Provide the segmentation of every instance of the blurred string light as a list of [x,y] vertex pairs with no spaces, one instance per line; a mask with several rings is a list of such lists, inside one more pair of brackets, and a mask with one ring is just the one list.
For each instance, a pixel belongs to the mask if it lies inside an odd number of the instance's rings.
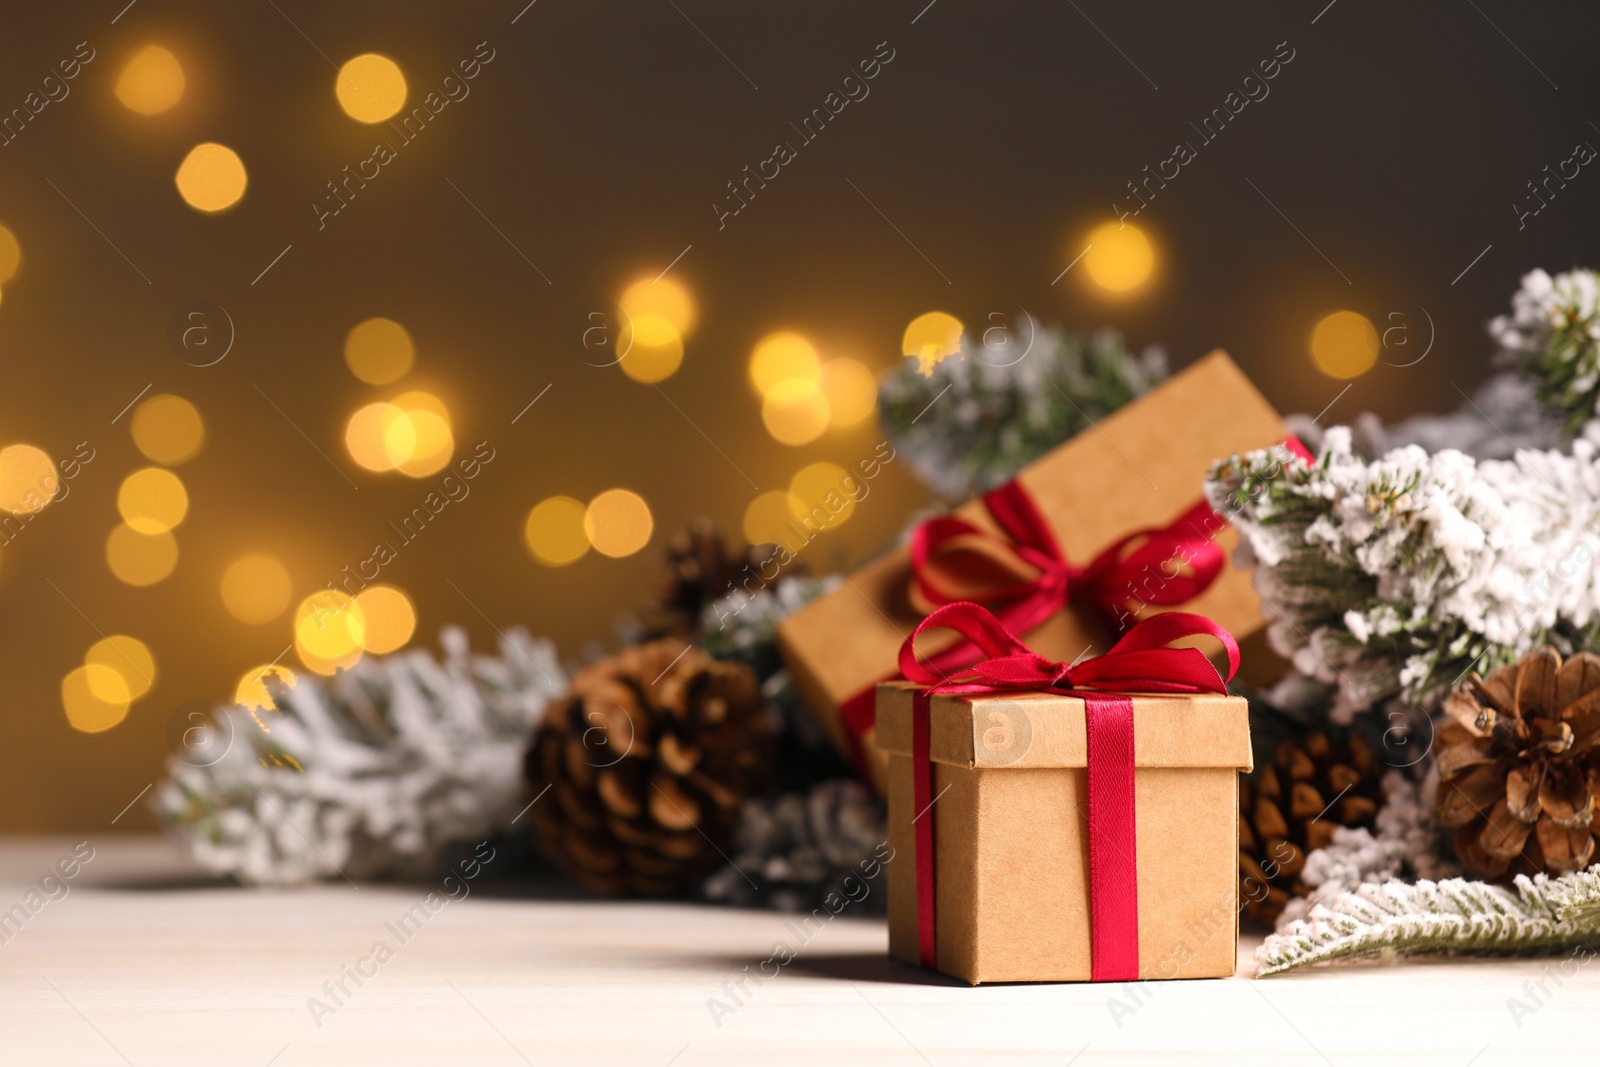
[[750,379],[759,394],[764,395],[785,381],[796,380],[817,384],[820,378],[821,361],[815,349],[807,339],[796,333],[781,331],[767,336],[758,343],[751,356],[749,366]]
[[686,287],[674,280],[659,277],[639,280],[627,286],[617,303],[624,315],[619,327],[616,349],[620,354],[619,364],[624,373],[635,381],[648,384],[664,380],[679,370],[684,356],[684,341],[696,324],[697,314],[694,302]]
[[238,155],[230,148],[214,142],[206,142],[196,146],[182,161],[175,176],[175,183],[183,199],[196,210],[209,214],[220,213],[234,206],[244,195],[248,181],[246,170]]
[[847,521],[855,511],[856,501],[848,492],[849,474],[842,468],[827,461],[809,464],[792,478],[789,488],[788,499],[792,515],[797,521],[811,519],[813,530],[830,529]]
[[364,651],[374,654],[386,654],[404,647],[412,638],[416,625],[416,614],[410,598],[399,588],[388,585],[375,585],[364,589],[354,597],[354,604],[362,619],[361,646]]
[[684,344],[680,331],[671,321],[659,315],[647,314],[627,317],[619,333],[617,349],[622,354],[619,364],[624,373],[633,380],[648,384],[664,380],[676,372],[683,360]]
[[332,675],[336,670],[351,667],[361,658],[366,634],[366,623],[363,610],[353,597],[337,590],[324,590],[305,598],[296,609],[294,628],[294,646],[303,664],[309,669],[319,674]]
[[40,511],[51,503],[59,487],[59,476],[54,462],[46,452],[32,445],[16,444],[0,449],[0,509],[20,515],[31,514]]
[[748,367],[750,381],[762,398],[762,420],[770,435],[781,443],[797,446],[813,442],[829,429],[853,426],[868,417],[876,408],[876,383],[870,370],[858,361],[846,358],[822,359],[812,342],[798,333],[780,330],[763,338],[752,351]]
[[181,100],[186,86],[186,78],[181,65],[172,52],[158,45],[151,44],[136,53],[124,66],[115,85],[115,93],[120,102],[129,109],[139,114],[152,115],[169,110]]
[[793,515],[803,512],[802,503],[787,491],[775,490],[762,493],[752,500],[745,510],[742,527],[745,538],[752,545],[777,544],[796,552],[801,545]]
[[1324,316],[1314,326],[1308,342],[1308,350],[1314,364],[1325,374],[1336,379],[1350,379],[1365,373],[1375,365],[1380,348],[1380,338],[1374,325],[1367,317],[1355,311],[1339,310]]
[[154,685],[157,673],[154,656],[143,642],[127,635],[113,635],[96,642],[86,653],[84,664],[65,675],[62,684],[62,703],[69,725],[80,732],[97,733],[110,729],[124,720],[132,703],[147,694]]
[[205,436],[204,423],[197,409],[187,399],[171,394],[160,394],[144,401],[134,410],[130,427],[135,446],[150,460],[167,465],[181,464],[200,452]]
[[397,113],[406,103],[407,85],[403,72],[395,61],[379,53],[364,53],[349,60],[339,69],[335,84],[336,96],[341,107],[350,117],[367,124],[383,122]]
[[183,521],[188,509],[188,496],[182,481],[173,473],[162,468],[147,467],[130,474],[121,484],[117,498],[118,509],[125,523],[138,533],[149,535],[161,534],[173,529]]
[[127,716],[131,700],[121,675],[107,667],[98,664],[81,666],[68,673],[63,680],[61,689],[63,706],[69,724],[73,729],[86,733],[99,733],[116,726]]
[[934,366],[943,359],[959,352],[964,328],[960,320],[954,316],[941,311],[930,311],[917,316],[907,326],[903,334],[901,350],[904,356],[917,358],[919,365],[918,370],[925,376],[931,375]]
[[590,544],[601,554],[615,558],[626,557],[639,551],[648,543],[653,531],[653,518],[647,503],[641,496],[626,489],[616,488],[601,493],[592,499],[585,510],[583,525],[584,533]]
[[558,495],[546,499],[531,509],[524,525],[524,542],[537,560],[551,566],[563,566],[576,561],[589,551],[591,543],[586,531],[587,507],[580,501],[568,496]]
[[1092,230],[1086,240],[1086,249],[1082,252],[1083,264],[1090,280],[1096,285],[1110,293],[1126,293],[1143,285],[1153,274],[1155,263],[1155,249],[1146,234],[1136,226],[1125,222],[1108,222]]
[[171,575],[177,563],[179,552],[175,537],[169,532],[150,534],[141,533],[126,524],[120,524],[111,531],[106,544],[106,557],[109,568],[118,579],[130,585],[141,587],[156,584]]
[[256,554],[243,557],[229,566],[223,574],[220,590],[224,606],[235,619],[248,624],[262,624],[278,617],[287,609],[292,592],[290,577],[282,563],[271,556]]
[[397,397],[391,402],[377,402],[358,409],[346,424],[345,440],[350,456],[363,468],[377,472],[396,470],[411,477],[426,477],[444,468],[452,457],[454,449],[453,431],[447,406],[437,397],[424,391],[410,391]]
[[144,643],[130,636],[114,635],[96,642],[85,655],[85,664],[102,666],[120,676],[120,685],[108,688],[96,684],[103,676],[91,676],[88,680],[91,688],[103,699],[110,701],[123,697],[133,700],[141,698],[153,687],[157,671],[154,656]]
[[858,424],[873,414],[876,409],[877,382],[870,369],[860,362],[849,358],[833,358],[825,362],[820,369],[820,388],[829,405],[831,426],[846,427]]
[[17,275],[22,263],[22,253],[20,244],[11,230],[4,225],[0,225],[0,286],[7,284]]
[[[293,670],[281,664],[264,664],[245,673],[240,679],[235,691],[234,702],[251,711],[277,711],[268,686],[269,680],[274,680],[287,687],[293,685],[296,679]],[[270,727],[257,718],[256,722],[265,732],[270,733]]]
[[389,384],[404,376],[411,368],[415,355],[415,347],[411,337],[402,325],[388,318],[374,317],[360,322],[348,332],[344,346],[344,358],[351,372],[361,381],[376,385]]
[[779,382],[765,392],[761,410],[763,422],[771,436],[779,442],[793,446],[805,445],[819,438],[828,428],[832,412],[827,397],[817,382],[800,378],[790,378]]

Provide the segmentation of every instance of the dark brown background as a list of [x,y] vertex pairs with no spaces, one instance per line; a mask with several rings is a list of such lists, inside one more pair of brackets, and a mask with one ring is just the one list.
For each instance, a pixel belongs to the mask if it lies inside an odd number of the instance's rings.
[[[1304,336],[1321,313],[1353,307],[1385,327],[1398,312],[1424,342],[1423,308],[1438,327],[1430,357],[1405,370],[1380,365],[1341,399],[1327,422],[1370,407],[1387,416],[1452,407],[1487,371],[1482,321],[1503,309],[1522,271],[1593,263],[1600,177],[1586,171],[1520,233],[1511,206],[1527,181],[1586,139],[1596,144],[1595,14],[1585,5],[1292,3],[1215,5],[898,3],[714,4],[699,0],[598,4],[540,0],[511,25],[523,3],[175,3],[109,3],[11,6],[0,16],[0,109],[10,110],[84,39],[98,53],[71,88],[0,152],[0,218],[21,240],[26,264],[0,304],[0,443],[33,442],[59,458],[87,439],[99,457],[0,557],[0,830],[102,827],[161,770],[167,716],[184,700],[228,698],[241,671],[279,654],[289,627],[233,622],[216,593],[222,568],[249,550],[271,551],[291,567],[297,600],[367,554],[387,523],[419,502],[430,482],[360,473],[341,448],[343,420],[373,395],[342,364],[344,332],[372,314],[399,318],[419,342],[416,384],[448,400],[461,446],[488,439],[499,458],[386,574],[417,600],[422,640],[454,620],[489,647],[494,631],[447,578],[501,627],[522,622],[576,656],[639,599],[663,531],[703,512],[736,530],[747,501],[816,458],[851,464],[878,439],[871,425],[797,450],[768,439],[743,367],[754,341],[775,327],[798,328],[828,353],[892,367],[906,321],[934,307],[959,314],[1004,299],[1078,328],[1112,322],[1137,344],[1162,341],[1178,366],[1217,345],[1229,350],[1281,410],[1320,410],[1343,388],[1309,365]],[[117,583],[102,560],[120,478],[142,463],[117,413],[148,383],[196,402],[211,433],[204,454],[180,470],[192,496],[177,573],[148,590]],[[1155,163],[1283,40],[1296,58],[1139,219],[1160,247],[1159,278],[1135,300],[1109,303],[1086,288],[1080,271],[1049,284],[1142,166]],[[375,134],[336,107],[333,64],[375,50],[400,62],[416,99],[484,40],[497,52],[462,103],[453,104],[321,233],[310,207],[328,179],[370,153]],[[579,361],[565,336],[570,318],[693,245],[672,273],[694,290],[702,316],[681,371],[657,390]],[[585,498],[617,484],[642,492],[656,513],[657,541],[641,555],[550,570],[531,561],[520,539],[527,508],[554,492]],[[111,732],[85,737],[66,726],[58,689],[98,629],[145,639],[163,672],[156,688]],[[711,207],[728,179],[758,160],[883,40],[897,51],[862,102],[852,105],[721,233]],[[890,468],[852,520],[807,550],[813,570],[849,565],[885,541],[927,497],[902,465]],[[200,216],[177,197],[171,175],[192,144],[214,138],[238,150],[251,174],[246,200],[222,217]],[[111,94],[121,64],[150,41],[173,49],[190,79],[184,102],[155,118],[128,113]],[[206,370],[184,365],[164,339],[174,308],[203,296],[227,308],[239,335],[231,356]],[[261,397],[260,387],[360,486],[355,490]],[[938,268],[932,267],[848,184],[853,181]],[[510,420],[547,384],[552,391],[514,427]],[[141,805],[116,829],[149,827]]]

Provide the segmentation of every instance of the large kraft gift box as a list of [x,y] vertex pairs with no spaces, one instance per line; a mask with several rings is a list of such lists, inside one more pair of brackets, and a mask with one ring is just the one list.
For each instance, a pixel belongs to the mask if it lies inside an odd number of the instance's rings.
[[[1201,501],[1204,479],[1213,461],[1235,453],[1273,446],[1289,437],[1281,418],[1223,350],[1217,350],[1025,468],[1015,477],[1047,521],[1069,562],[1082,565],[1132,531],[1171,524]],[[882,794],[886,764],[873,742],[871,692],[876,683],[894,677],[898,647],[929,607],[914,603],[910,553],[901,546],[854,572],[843,585],[791,615],[777,628],[780,646],[795,687],[843,753],[853,758]],[[1238,540],[1232,529],[1214,516],[1209,524],[1224,555],[1223,570],[1207,588],[1182,604],[1151,605],[1139,614],[1175,608],[1211,617],[1243,641],[1265,627],[1259,599],[1248,577],[1226,562]],[[1112,637],[1093,607],[1077,599],[1022,637],[1040,654],[1065,661],[1106,650]],[[1260,641],[1247,644],[1254,682],[1274,681],[1283,665]],[[999,529],[979,499],[953,513],[986,531]],[[931,654],[956,640],[945,634],[924,644]],[[853,703],[853,723],[840,709]]]
[[[918,687],[899,681],[877,689],[878,743],[888,755],[890,955],[912,964],[920,962],[916,821],[932,820],[933,928],[937,970],[972,983],[1004,981],[1088,981],[1092,976],[1086,717],[1083,699],[1065,694],[935,695],[928,699],[932,799],[920,813],[914,801],[913,700]],[[1140,979],[1227,977],[1236,971],[1238,903],[1238,776],[1252,766],[1246,701],[1238,696],[1132,695],[1136,858],[1137,971]]]

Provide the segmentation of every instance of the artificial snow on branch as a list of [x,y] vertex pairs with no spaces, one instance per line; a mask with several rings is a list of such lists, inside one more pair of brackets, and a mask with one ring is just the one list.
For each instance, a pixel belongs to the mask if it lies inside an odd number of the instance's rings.
[[1271,976],[1313,964],[1363,957],[1436,953],[1530,954],[1600,942],[1600,866],[1554,878],[1517,876],[1514,891],[1487,883],[1462,880],[1367,883],[1314,907],[1305,919],[1288,923],[1280,932],[1270,936],[1256,952],[1257,977]]
[[1152,388],[1168,376],[1163,350],[1151,345],[1135,356],[1116,330],[1103,329],[1085,337],[1042,326],[1025,314],[1013,328],[963,335],[960,351],[930,366],[911,356],[880,385],[879,403],[886,432],[921,480],[945,499],[958,500],[1001,484],[1031,461]]
[[521,762],[526,739],[550,700],[564,691],[567,680],[551,645],[515,630],[504,638],[500,657],[469,654],[465,632],[451,628],[441,635],[446,654],[442,664],[423,649],[363,660],[326,682],[306,677],[273,693],[277,709],[218,708],[214,717],[222,755],[205,750],[175,756],[153,802],[159,814],[206,868],[253,883],[283,884],[342,877],[416,876],[430,873],[442,845],[504,829],[522,806]]
[[1339,721],[1394,693],[1431,707],[1470,668],[1486,674],[1539,644],[1553,644],[1564,653],[1592,645],[1597,635],[1596,606],[1600,601],[1600,535],[1600,468],[1593,443],[1575,440],[1572,453],[1520,451],[1512,461],[1476,461],[1452,449],[1431,455],[1418,446],[1397,449],[1370,463],[1353,453],[1348,428],[1330,429],[1316,464],[1285,463],[1277,452],[1264,449],[1215,464],[1206,487],[1208,500],[1241,531],[1241,566],[1254,568],[1272,645],[1301,671],[1337,688],[1332,714]]
[[1537,397],[1562,419],[1569,433],[1575,433],[1600,410],[1600,274],[1587,269],[1577,269],[1552,277],[1543,270],[1533,270],[1523,277],[1520,290],[1512,297],[1512,314],[1494,318],[1489,324],[1489,331],[1509,362],[1514,362],[1537,381]]

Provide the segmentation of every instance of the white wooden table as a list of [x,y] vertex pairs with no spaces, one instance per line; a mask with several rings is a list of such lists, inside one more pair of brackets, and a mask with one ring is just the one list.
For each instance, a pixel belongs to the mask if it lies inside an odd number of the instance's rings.
[[[964,987],[885,960],[883,922],[844,914],[830,922],[766,982],[751,980],[778,940],[798,943],[786,916],[701,906],[582,902],[506,894],[502,883],[428,911],[425,887],[328,885],[286,892],[222,887],[198,874],[172,846],[150,838],[92,840],[95,856],[54,898],[26,896],[75,841],[11,838],[0,852],[0,1064],[267,1066],[334,1064],[432,1065],[605,1064],[690,1067],[706,1064],[959,1064],[1244,1063],[1491,1065],[1536,1062],[1536,1057],[1575,1053],[1591,1063],[1600,1027],[1600,966],[1586,967],[1534,1001],[1523,983],[1540,981],[1544,961],[1434,961],[1328,969],[1259,982],[1248,980],[1250,944],[1241,946],[1239,978],[1118,988],[1080,985]],[[1515,1019],[1507,1004],[1513,996],[1536,1009]],[[393,949],[392,959],[370,958],[379,940]],[[410,911],[411,925],[390,929]]]

